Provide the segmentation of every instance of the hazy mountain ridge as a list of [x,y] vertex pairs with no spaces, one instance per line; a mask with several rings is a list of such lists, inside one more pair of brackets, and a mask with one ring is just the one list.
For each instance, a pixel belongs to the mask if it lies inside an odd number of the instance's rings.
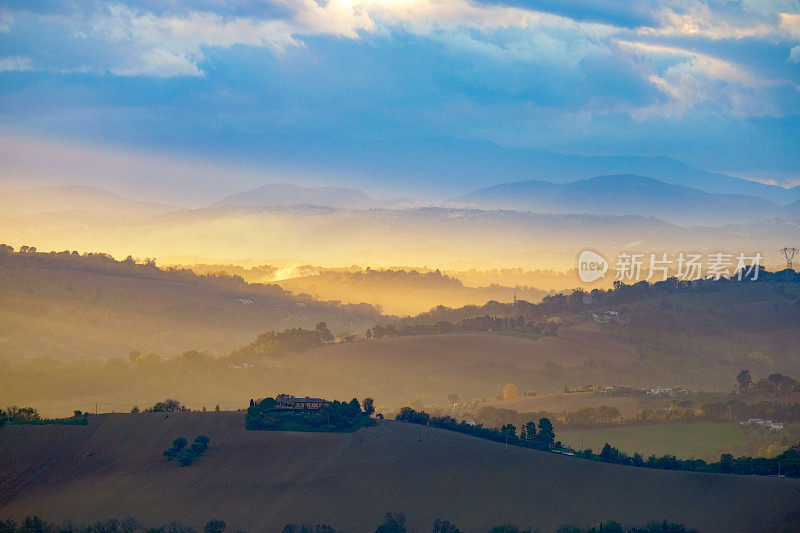
[[185,210],[184,208],[151,202],[136,201],[104,189],[88,186],[67,185],[4,191],[0,192],[0,211],[5,216],[22,216],[64,211],[83,211],[106,215],[114,215],[130,217],[144,217]]
[[634,174],[601,176],[564,184],[535,181],[526,181],[506,183],[472,192],[454,200],[478,208],[501,209],[553,213],[617,214],[651,216],[683,225],[721,224],[733,223],[761,218],[766,219],[791,213],[790,207],[783,208],[766,199],[745,195],[711,193]]
[[336,187],[302,187],[287,183],[269,184],[229,196],[211,204],[211,207],[233,206],[280,207],[302,205],[314,205],[338,208],[364,209],[381,205],[378,201],[359,189]]

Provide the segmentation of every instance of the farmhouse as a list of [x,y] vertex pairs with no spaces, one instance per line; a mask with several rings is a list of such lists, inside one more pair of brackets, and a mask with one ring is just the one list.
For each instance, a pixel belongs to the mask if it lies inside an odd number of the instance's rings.
[[319,398],[312,398],[308,397],[300,398],[285,394],[281,394],[276,397],[277,407],[278,409],[311,411],[316,411],[328,405],[329,401]]

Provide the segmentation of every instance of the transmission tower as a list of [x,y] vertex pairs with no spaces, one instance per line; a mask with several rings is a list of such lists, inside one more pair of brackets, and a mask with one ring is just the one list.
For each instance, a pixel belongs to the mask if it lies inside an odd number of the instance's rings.
[[788,270],[793,270],[792,263],[794,256],[798,253],[800,253],[800,249],[793,247],[784,247],[779,251],[784,255],[786,259],[787,267]]

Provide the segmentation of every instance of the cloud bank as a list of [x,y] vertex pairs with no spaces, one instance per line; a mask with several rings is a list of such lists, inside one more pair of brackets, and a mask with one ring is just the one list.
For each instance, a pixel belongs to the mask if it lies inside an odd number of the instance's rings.
[[[244,158],[271,143],[286,158],[293,142],[317,144],[324,136],[332,140],[319,149],[334,158],[345,136],[350,144],[383,137],[393,143],[434,138],[488,141],[499,145],[581,152],[667,153],[725,170],[777,172],[789,177],[799,175],[796,128],[800,99],[800,6],[797,0],[666,0],[270,0],[246,2],[207,0],[79,2],[41,0],[0,6],[0,76],[6,79],[0,95],[5,127],[59,135],[84,132],[107,138],[110,123],[120,143],[169,142],[185,150],[230,139]],[[706,159],[692,142],[725,134],[732,138]],[[746,159],[734,144],[749,136],[763,145],[766,153]],[[48,120],[31,114],[31,109],[60,110],[61,117]],[[163,124],[164,113],[182,124],[180,135]]]

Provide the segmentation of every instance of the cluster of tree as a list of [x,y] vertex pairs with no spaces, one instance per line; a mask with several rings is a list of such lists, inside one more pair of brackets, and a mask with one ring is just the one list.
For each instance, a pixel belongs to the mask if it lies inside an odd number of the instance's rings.
[[[38,516],[26,517],[20,524],[13,520],[0,520],[0,533],[199,533],[193,528],[185,525],[180,522],[174,521],[165,526],[147,527],[134,518],[127,518],[123,520],[112,519],[98,521],[93,524],[76,526],[69,522],[61,523],[49,523]],[[227,524],[221,520],[215,519],[207,522],[202,529],[202,533],[224,533]]]
[[398,421],[430,426],[454,431],[509,444],[545,450],[561,447],[561,443],[555,441],[555,435],[551,421],[547,418],[539,418],[538,427],[534,421],[527,422],[518,435],[516,426],[510,423],[503,426],[499,429],[485,427],[481,424],[471,424],[463,420],[459,422],[451,416],[435,417],[423,411],[417,411],[410,407],[403,407],[395,417]]
[[749,370],[742,370],[737,377],[737,381],[740,392],[746,392],[751,391],[761,393],[775,393],[800,391],[800,381],[779,373],[774,373],[769,375],[754,382]]
[[475,317],[461,319],[455,322],[445,321],[438,321],[432,324],[420,323],[402,323],[383,325],[377,324],[367,331],[367,338],[377,338],[416,335],[443,334],[462,332],[472,332],[522,330],[543,335],[555,335],[559,329],[557,321],[547,319],[527,321],[523,315],[513,316],[498,316],[484,315]]
[[204,453],[208,447],[210,438],[204,435],[198,435],[190,446],[186,438],[180,437],[174,440],[171,447],[163,452],[168,461],[177,460],[181,466],[188,466]]
[[630,456],[606,443],[599,454],[593,454],[591,449],[583,450],[577,454],[584,458],[594,460],[637,467],[671,470],[754,475],[784,475],[792,477],[800,477],[800,445],[790,449],[773,458],[754,457],[745,457],[735,458],[730,454],[723,454],[719,461],[708,463],[700,459],[680,459],[670,455],[666,455],[659,457],[652,455],[645,459],[641,454],[635,453]]
[[[556,529],[557,533],[694,533],[682,525],[665,521],[661,522],[649,522],[645,526],[625,528],[615,521],[605,521],[589,527],[580,527],[572,525],[563,525]],[[376,529],[374,533],[407,533],[406,516],[402,513],[387,512]],[[281,533],[338,533],[333,527],[323,524],[314,526],[304,525],[287,524]],[[460,533],[460,529],[449,520],[437,519],[432,528],[432,533]],[[532,529],[523,529],[513,524],[507,523],[491,527],[488,533],[532,533]]]
[[292,328],[277,332],[272,331],[259,335],[254,342],[248,344],[230,353],[226,359],[237,362],[259,360],[271,356],[278,356],[290,353],[300,353],[333,341],[334,337],[325,322],[319,322],[313,330],[301,328]]
[[738,422],[745,419],[756,418],[774,420],[788,423],[800,421],[800,403],[784,403],[773,401],[763,401],[751,403],[736,399],[705,402],[698,404],[691,400],[678,400],[668,407],[657,409],[643,409],[631,418],[623,418],[618,409],[603,405],[594,407],[589,406],[565,413],[559,413],[546,411],[534,412],[521,412],[489,406],[482,406],[473,415],[474,419],[484,424],[497,426],[505,423],[522,424],[527,420],[543,417],[549,418],[560,428],[590,428],[616,426],[650,425],[674,422]]
[[[145,409],[144,413],[162,413],[185,412],[190,412],[191,410],[189,407],[182,405],[180,401],[172,399],[166,399],[166,400],[157,402],[151,407]],[[133,413],[139,413],[139,409],[138,406],[134,406],[131,411]]]
[[602,405],[600,406],[587,406],[571,412],[559,413],[545,411],[537,412],[521,412],[489,406],[482,406],[473,415],[474,419],[484,424],[495,426],[508,423],[523,426],[528,420],[546,417],[562,428],[577,428],[602,427],[622,423],[621,413],[616,408]]
[[370,398],[365,398],[362,406],[358,399],[354,398],[350,402],[332,401],[318,410],[312,411],[280,409],[275,398],[270,397],[256,401],[252,401],[246,415],[245,424],[247,429],[263,430],[340,431],[352,430],[376,423],[371,417],[374,412],[374,400]]
[[6,408],[6,410],[0,409],[0,427],[6,423],[17,424],[28,424],[45,425],[49,424],[66,425],[88,425],[89,413],[76,410],[73,412],[73,416],[62,418],[47,418],[41,417],[37,409],[30,407],[18,407],[13,405]]
[[[128,518],[121,520],[111,519],[84,526],[75,526],[70,523],[59,524],[47,522],[37,516],[25,518],[21,524],[11,520],[0,520],[0,533],[198,533],[195,529],[178,522],[173,522],[166,526],[154,527],[146,527],[136,519]],[[666,522],[650,522],[644,526],[626,528],[613,521],[606,521],[590,527],[579,527],[565,524],[557,529],[557,533],[693,533],[680,524]],[[406,516],[402,513],[391,513],[386,513],[374,533],[407,533]],[[287,524],[281,531],[285,533],[341,533],[328,524],[309,525]],[[432,528],[432,533],[460,533],[459,529],[451,522],[447,520],[437,519]],[[491,528],[488,533],[531,533],[531,529],[523,529],[511,524],[501,524]],[[227,525],[224,521],[216,519],[208,522],[202,529],[202,533],[224,533]]]

